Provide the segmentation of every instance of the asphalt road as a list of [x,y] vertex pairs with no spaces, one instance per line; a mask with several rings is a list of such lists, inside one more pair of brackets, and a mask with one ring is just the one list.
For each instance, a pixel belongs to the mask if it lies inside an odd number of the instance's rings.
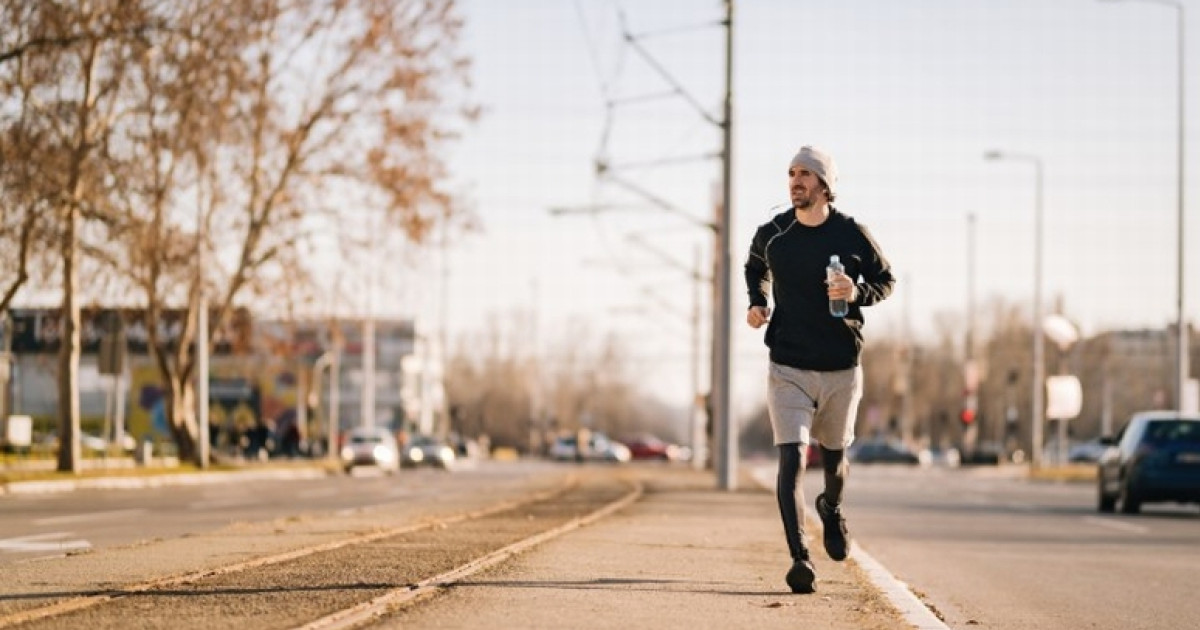
[[[1195,590],[1200,581],[1200,510],[1193,506],[1147,505],[1141,515],[1103,515],[1097,512],[1094,484],[1034,482],[1000,476],[988,471],[899,468],[858,465],[852,469],[846,509],[850,530],[862,546],[941,615],[950,627],[1038,630],[1196,629],[1200,613],[1200,601]],[[819,491],[819,474],[805,479],[810,499]]]
[[[984,470],[950,470],[856,465],[852,469],[846,508],[850,528],[858,544],[911,589],[951,627],[1038,630],[1090,628],[1120,630],[1193,628],[1200,617],[1200,600],[1193,591],[1200,582],[1200,510],[1193,506],[1148,505],[1140,516],[1098,514],[1093,484],[1030,482]],[[451,473],[432,470],[405,471],[394,477],[367,473],[298,481],[258,481],[131,490],[82,490],[74,492],[0,497],[0,575],[45,575],[47,558],[107,547],[128,549],[148,540],[180,541],[171,554],[138,560],[164,566],[138,568],[168,574],[203,562],[224,563],[238,560],[234,557],[187,557],[186,539],[215,532],[232,540],[244,533],[244,554],[263,553],[266,543],[286,549],[290,542],[260,537],[272,521],[297,521],[309,514],[348,513],[346,523],[336,522],[320,532],[295,527],[308,543],[370,528],[372,523],[418,521],[426,513],[450,513],[520,492],[573,467],[537,462],[480,465]],[[810,503],[819,491],[820,474],[808,474],[805,483]],[[114,564],[113,584],[134,580]]]

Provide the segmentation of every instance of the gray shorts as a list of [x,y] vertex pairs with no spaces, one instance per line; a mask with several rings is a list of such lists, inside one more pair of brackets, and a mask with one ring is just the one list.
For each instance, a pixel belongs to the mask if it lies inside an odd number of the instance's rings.
[[846,448],[853,442],[858,405],[863,393],[863,374],[861,366],[841,371],[825,372],[798,369],[771,362],[769,370],[768,399],[768,412],[772,426],[775,444],[797,443],[808,444],[812,438],[827,448],[837,450]]

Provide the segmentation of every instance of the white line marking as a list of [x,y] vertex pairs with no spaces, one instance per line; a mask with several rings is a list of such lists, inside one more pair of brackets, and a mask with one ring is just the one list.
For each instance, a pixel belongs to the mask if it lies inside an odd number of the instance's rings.
[[53,525],[111,519],[140,514],[145,513],[146,509],[127,509],[125,510],[117,510],[47,518],[35,520],[33,524],[40,525]]
[[261,502],[252,497],[233,497],[231,498],[204,500],[192,502],[188,504],[188,509],[194,511],[206,511],[214,509],[221,509],[246,506]]
[[24,552],[64,551],[68,550],[91,548],[91,544],[85,540],[61,540],[74,535],[70,532],[54,532],[50,533],[0,540],[0,551],[17,553]]
[[863,569],[875,585],[883,592],[909,623],[919,630],[949,630],[948,626],[935,616],[927,606],[910,590],[906,584],[900,581],[862,548],[856,541],[852,547],[850,555]]
[[1081,517],[1083,521],[1094,525],[1125,532],[1140,534],[1145,534],[1149,532],[1149,528],[1139,525],[1128,523],[1112,518],[1104,518],[1092,516]]
[[296,497],[300,499],[315,499],[339,494],[342,491],[337,488],[324,488],[320,489],[317,489],[302,491],[296,494]]

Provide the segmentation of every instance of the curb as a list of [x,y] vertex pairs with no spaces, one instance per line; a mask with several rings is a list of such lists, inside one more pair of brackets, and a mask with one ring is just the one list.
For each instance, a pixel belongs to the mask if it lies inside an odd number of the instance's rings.
[[166,474],[138,477],[100,477],[94,478],[39,481],[21,481],[11,482],[0,486],[0,495],[11,494],[34,494],[68,492],[83,489],[139,489],[181,485],[196,485],[220,483],[236,480],[290,480],[322,478],[328,476],[329,472],[316,468],[305,468],[292,470],[260,470],[195,473]]

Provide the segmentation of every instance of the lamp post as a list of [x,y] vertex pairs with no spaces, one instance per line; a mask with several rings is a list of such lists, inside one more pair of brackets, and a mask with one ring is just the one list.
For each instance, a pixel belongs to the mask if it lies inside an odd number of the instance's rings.
[[1034,252],[1034,283],[1032,329],[1033,373],[1031,427],[1032,439],[1031,464],[1034,469],[1039,468],[1042,463],[1045,366],[1044,365],[1044,335],[1041,324],[1043,318],[1042,311],[1042,286],[1043,194],[1043,168],[1041,159],[1036,156],[1025,154],[1003,153],[994,149],[985,153],[984,159],[1022,161],[1032,163],[1035,169],[1035,229]]
[[1177,172],[1177,261],[1176,312],[1176,366],[1175,401],[1177,410],[1183,411],[1185,406],[1184,398],[1189,374],[1188,358],[1189,340],[1184,311],[1184,271],[1185,225],[1184,221],[1185,139],[1185,27],[1186,23],[1183,2],[1176,0],[1099,0],[1103,2],[1141,2],[1165,5],[1174,8],[1177,13],[1177,138],[1176,144]]

